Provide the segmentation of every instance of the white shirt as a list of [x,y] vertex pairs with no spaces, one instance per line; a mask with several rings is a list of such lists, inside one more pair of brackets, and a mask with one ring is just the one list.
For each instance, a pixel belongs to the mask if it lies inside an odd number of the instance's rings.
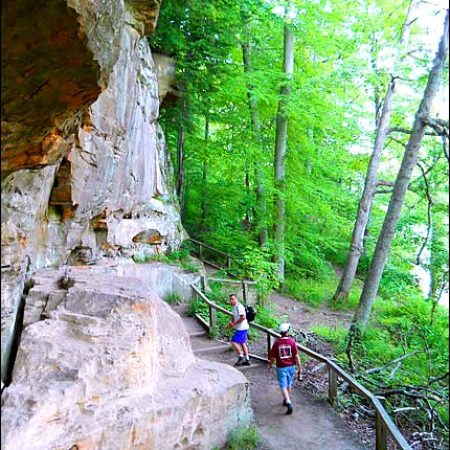
[[[239,320],[241,315],[246,315],[244,305],[237,303],[233,308],[233,314],[234,322],[238,321]],[[235,329],[240,331],[243,330],[248,330],[249,328],[249,324],[247,320],[245,318],[245,320],[241,322],[234,326]]]

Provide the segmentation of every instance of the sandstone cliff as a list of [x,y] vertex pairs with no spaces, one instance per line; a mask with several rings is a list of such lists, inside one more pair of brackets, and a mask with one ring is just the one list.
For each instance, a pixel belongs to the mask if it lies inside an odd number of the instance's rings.
[[[113,272],[108,262],[118,257],[129,258],[135,254],[163,252],[180,244],[184,236],[172,182],[171,164],[161,129],[158,125],[159,94],[156,70],[146,36],[156,28],[160,0],[55,0],[48,2],[20,0],[2,3],[2,316],[2,381],[11,376],[11,354],[15,354],[16,338],[26,317],[10,385],[3,392],[2,449],[173,449],[206,449],[223,444],[228,430],[249,420],[246,379],[232,369],[195,360],[180,321],[158,297],[158,285],[146,282],[128,265]],[[70,273],[71,283],[62,290],[58,280]],[[216,419],[221,423],[211,427],[210,421]],[[62,271],[45,269],[67,267]]]

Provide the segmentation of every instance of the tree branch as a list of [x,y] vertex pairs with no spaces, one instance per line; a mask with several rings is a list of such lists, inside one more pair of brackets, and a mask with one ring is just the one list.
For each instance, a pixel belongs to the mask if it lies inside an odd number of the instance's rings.
[[443,148],[444,154],[448,162],[450,163],[449,148],[449,144],[448,137],[444,136],[442,138],[443,144]]
[[392,189],[390,190],[379,190],[375,191],[375,195],[384,194],[390,194],[394,191]]
[[[399,127],[393,127],[395,128],[391,128],[388,130],[388,134],[390,134],[396,132],[397,132],[405,134],[411,134],[411,130]],[[441,136],[443,135],[442,132],[436,132],[426,132],[425,135],[430,136]],[[447,134],[443,134],[446,136],[448,136],[448,131],[447,129]],[[427,124],[429,123],[427,122],[426,122]]]
[[428,116],[424,118],[424,120],[426,124],[434,130],[435,130],[436,134],[440,136],[444,136],[448,138],[449,136],[449,123],[446,121],[442,119],[438,118],[434,118],[434,119]]
[[427,173],[425,169],[419,161],[417,165],[421,170],[425,185],[425,192],[428,204],[427,209],[427,233],[424,241],[417,255],[416,260],[417,265],[421,265],[421,256],[427,245],[431,234],[432,224],[432,212],[433,200],[431,196],[430,190],[430,186],[427,177]]
[[393,187],[395,183],[393,182],[381,180],[378,180],[376,184],[378,186],[386,186]]
[[366,375],[377,373],[385,369],[394,364],[395,364],[399,363],[408,358],[422,352],[421,350],[417,350],[415,351],[410,353],[402,356],[394,360],[393,360],[382,366],[370,369],[367,370],[362,373]]

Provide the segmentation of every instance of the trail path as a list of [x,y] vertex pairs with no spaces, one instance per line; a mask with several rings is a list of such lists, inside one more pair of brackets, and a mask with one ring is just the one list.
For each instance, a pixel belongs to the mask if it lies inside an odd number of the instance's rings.
[[317,326],[338,327],[348,328],[352,318],[352,311],[332,311],[325,303],[316,309],[312,307],[296,301],[289,297],[277,293],[273,293],[270,298],[278,317],[287,316],[287,321],[291,323],[295,329],[305,332],[313,331],[313,328]]
[[[357,435],[329,405],[324,396],[316,395],[301,388],[303,384],[299,383],[294,387],[293,394],[294,413],[290,416],[285,415],[285,409],[281,404],[282,399],[274,374],[269,374],[266,364],[254,361],[250,367],[242,367],[235,369],[242,371],[249,381],[253,409],[255,416],[255,422],[261,438],[261,443],[257,450],[368,450],[359,443]],[[186,316],[178,306],[177,311],[181,316],[190,335],[194,353],[200,358],[232,365],[235,361],[235,354],[230,351],[229,346],[209,339],[195,319]]]

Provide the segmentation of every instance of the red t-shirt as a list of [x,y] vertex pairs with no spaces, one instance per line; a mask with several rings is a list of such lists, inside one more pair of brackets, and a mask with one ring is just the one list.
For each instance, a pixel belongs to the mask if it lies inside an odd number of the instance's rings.
[[297,345],[294,339],[290,337],[284,337],[277,339],[270,352],[269,359],[276,359],[276,366],[280,368],[292,366],[296,364],[295,358],[298,353]]

